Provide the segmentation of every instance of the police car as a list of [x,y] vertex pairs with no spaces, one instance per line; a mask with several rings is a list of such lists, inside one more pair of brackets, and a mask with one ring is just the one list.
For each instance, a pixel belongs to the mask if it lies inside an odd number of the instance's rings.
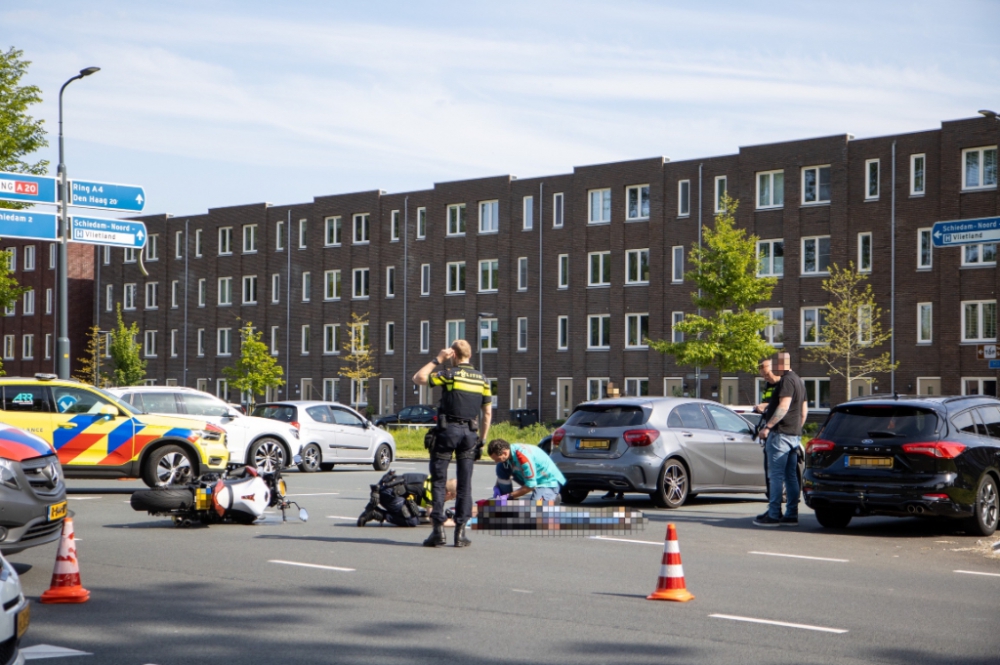
[[207,470],[224,470],[229,460],[224,429],[202,420],[143,414],[130,405],[98,388],[72,380],[60,380],[49,374],[39,374],[34,378],[0,377],[0,422],[25,430],[40,437],[54,448],[67,477],[138,477],[151,487],[185,482]]

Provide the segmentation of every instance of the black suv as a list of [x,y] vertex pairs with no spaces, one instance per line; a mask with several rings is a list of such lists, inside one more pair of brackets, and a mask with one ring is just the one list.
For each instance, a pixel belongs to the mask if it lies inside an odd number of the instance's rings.
[[955,397],[905,397],[856,400],[834,407],[819,434],[807,445],[803,489],[806,504],[813,509],[820,524],[828,528],[845,528],[853,517],[873,515],[950,517],[964,519],[969,531],[984,536],[992,535],[998,527],[1000,471],[1000,400],[982,396]]

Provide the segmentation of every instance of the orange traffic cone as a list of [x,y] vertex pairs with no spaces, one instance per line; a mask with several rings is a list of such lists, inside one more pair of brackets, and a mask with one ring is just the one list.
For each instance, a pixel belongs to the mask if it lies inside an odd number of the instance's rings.
[[674,523],[668,523],[666,538],[660,573],[655,591],[646,598],[650,600],[663,600],[685,602],[695,599],[693,595],[687,591],[684,578],[678,540]]
[[62,536],[49,589],[43,593],[40,599],[40,603],[83,603],[89,600],[90,592],[82,587],[81,583],[75,543],[72,518],[67,516],[64,522]]

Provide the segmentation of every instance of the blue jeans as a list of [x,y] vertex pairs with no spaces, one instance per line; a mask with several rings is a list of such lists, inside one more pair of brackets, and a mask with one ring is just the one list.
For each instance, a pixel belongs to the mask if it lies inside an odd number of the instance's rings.
[[800,437],[780,434],[772,430],[768,435],[765,446],[768,463],[768,475],[770,486],[769,508],[768,513],[771,518],[780,519],[782,515],[781,510],[783,487],[787,496],[786,517],[797,517],[800,491],[797,469],[799,443]]
[[[496,464],[497,484],[502,494],[510,494],[513,490],[513,483],[511,469],[503,463]],[[560,488],[557,486],[552,487],[538,487],[534,488],[532,493],[521,499],[535,501],[539,500],[546,501],[555,501],[559,499]]]

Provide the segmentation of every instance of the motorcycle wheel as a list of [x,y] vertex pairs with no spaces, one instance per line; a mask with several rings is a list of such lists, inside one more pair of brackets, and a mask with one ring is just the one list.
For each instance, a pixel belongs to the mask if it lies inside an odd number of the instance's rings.
[[189,489],[164,488],[160,489],[138,490],[131,495],[130,502],[131,507],[136,511],[163,512],[178,510],[190,510],[194,503],[194,493]]

